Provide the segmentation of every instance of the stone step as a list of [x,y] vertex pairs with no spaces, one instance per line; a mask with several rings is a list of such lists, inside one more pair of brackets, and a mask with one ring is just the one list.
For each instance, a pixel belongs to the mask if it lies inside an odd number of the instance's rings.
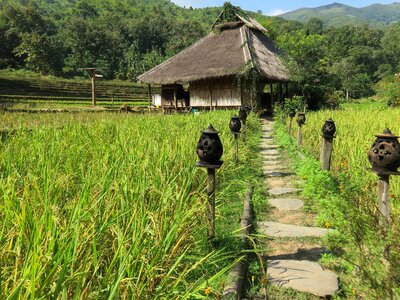
[[279,149],[279,146],[274,144],[261,144],[261,153],[262,151],[271,150],[275,150]]
[[275,237],[322,237],[326,235],[331,229],[320,228],[316,227],[309,227],[293,225],[279,223],[275,222],[270,222],[262,221],[257,223],[259,231],[263,234],[268,236]]
[[268,160],[263,162],[263,166],[264,168],[267,167],[272,167],[276,168],[277,167],[284,166],[286,167],[284,163],[282,161],[276,160]]
[[325,297],[333,295],[339,288],[337,275],[333,272],[329,270],[325,270],[317,263],[304,260],[270,260],[268,263],[268,267],[267,271],[270,283],[280,287],[292,288],[298,291],[310,293],[320,297]]
[[259,152],[263,155],[280,155],[280,151],[276,149],[264,149],[266,150],[262,150]]
[[283,157],[279,156],[269,156],[267,157],[263,157],[264,162],[267,161],[276,161],[281,162],[281,158]]
[[291,172],[285,172],[284,170],[280,171],[274,170],[276,171],[265,171],[264,169],[264,176],[271,177],[284,177],[293,175],[293,173]]
[[285,187],[287,188],[273,188],[268,190],[269,194],[273,196],[279,196],[287,194],[294,193],[302,191],[302,189],[293,188],[289,187]]
[[282,163],[279,164],[274,161],[275,165],[273,165],[263,164],[263,170],[266,171],[281,171],[286,170],[289,168]]
[[302,200],[293,198],[271,198],[273,199],[269,199],[269,201],[270,205],[276,208],[281,211],[292,211],[297,210],[303,207],[304,204]]

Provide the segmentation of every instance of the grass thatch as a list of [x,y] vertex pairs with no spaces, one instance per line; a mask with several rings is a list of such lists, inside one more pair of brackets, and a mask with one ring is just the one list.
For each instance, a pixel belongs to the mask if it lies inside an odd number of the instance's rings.
[[[229,26],[219,26],[220,32],[212,32],[205,37],[168,60],[138,77],[138,81],[143,83],[158,84],[164,84],[187,83],[200,80],[229,76],[238,75],[243,71],[250,61],[268,81],[288,81],[287,71],[281,62],[277,54],[278,52],[274,46],[272,40],[263,34],[266,30],[261,30],[253,26],[248,25],[243,22],[229,23]],[[258,27],[262,26],[257,23]]]

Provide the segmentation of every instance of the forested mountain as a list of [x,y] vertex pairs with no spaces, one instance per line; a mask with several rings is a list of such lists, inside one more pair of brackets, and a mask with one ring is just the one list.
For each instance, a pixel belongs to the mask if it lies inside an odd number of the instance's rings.
[[[208,33],[212,24],[223,8],[192,9],[179,7],[167,0],[4,0],[0,5],[0,68],[28,69],[42,74],[51,74],[64,77],[83,76],[77,68],[94,66],[100,69],[105,78],[112,78],[135,80],[137,76],[187,47]],[[327,27],[321,19],[311,18],[305,23],[287,20],[277,17],[267,17],[256,13],[246,12],[258,20],[268,31],[268,35],[274,39],[285,54],[283,58],[289,69],[295,85],[294,90],[315,107],[347,95],[354,98],[371,95],[375,83],[400,71],[400,22],[382,27],[376,27],[347,25],[339,27]]]
[[139,74],[165,58],[174,54],[191,44],[206,33],[219,12],[214,8],[197,10],[181,8],[166,0],[35,0],[29,1],[5,0],[0,5],[0,45],[0,68],[11,67],[18,68],[25,67],[41,73],[50,73],[67,76],[76,74],[77,68],[97,65],[107,77],[134,78]]
[[400,2],[395,2],[387,5],[379,4],[375,4],[361,8],[357,8],[335,2],[335,3],[329,5],[312,8],[302,8],[280,15],[282,17],[289,20],[294,20],[302,22],[305,22],[314,17],[321,19],[327,26],[359,25],[366,24],[377,26],[386,25],[400,22]]

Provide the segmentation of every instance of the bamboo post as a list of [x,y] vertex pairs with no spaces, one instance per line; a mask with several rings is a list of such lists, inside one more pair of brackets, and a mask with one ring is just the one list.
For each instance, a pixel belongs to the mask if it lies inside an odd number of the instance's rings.
[[305,123],[306,119],[305,113],[299,112],[296,120],[299,127],[298,130],[297,148],[300,148],[302,144],[302,127]]
[[207,168],[208,177],[207,180],[207,184],[208,206],[208,212],[207,216],[209,225],[208,228],[208,239],[212,241],[215,237],[215,190],[216,184],[215,173],[215,169],[213,168]]
[[[387,224],[390,224],[390,206],[389,191],[390,187],[389,180],[389,175],[385,175],[379,174],[378,188],[379,198],[379,210],[380,212],[386,220]],[[380,222],[381,225],[384,225],[382,219]]]
[[326,120],[323,126],[322,127],[322,141],[320,157],[320,161],[322,170],[324,170],[329,171],[331,166],[331,160],[333,141],[334,136],[336,132],[336,128],[335,123],[331,118],[327,120]]
[[289,126],[289,137],[291,135],[292,129],[293,117],[290,117]]
[[322,143],[321,150],[320,159],[322,170],[324,170],[329,171],[331,166],[331,158],[332,152],[333,138],[327,138],[323,137],[322,139]]
[[202,134],[197,144],[196,151],[199,161],[195,163],[197,167],[207,168],[207,194],[208,198],[207,207],[208,235],[208,240],[211,241],[215,238],[215,195],[216,185],[215,170],[220,168],[224,162],[220,160],[223,152],[223,146],[217,132],[211,124],[210,124],[208,128],[202,131]]
[[246,137],[247,127],[246,120],[242,121],[243,125],[243,130],[242,130],[243,132],[242,137],[244,142],[246,142]]
[[302,125],[299,125],[298,130],[298,135],[297,144],[297,148],[300,148],[302,144]]
[[400,145],[398,140],[398,136],[393,135],[389,128],[386,128],[382,134],[375,135],[376,139],[368,152],[368,159],[372,167],[370,170],[379,175],[378,185],[379,210],[384,218],[379,221],[382,226],[390,224],[391,221],[390,216],[390,206],[389,191],[390,187],[389,180],[389,175],[400,175],[400,174],[397,170],[400,164],[400,157],[399,153]]
[[239,159],[238,158],[238,141],[239,133],[234,133],[234,137],[235,143],[234,148],[235,146],[235,163],[238,163]]

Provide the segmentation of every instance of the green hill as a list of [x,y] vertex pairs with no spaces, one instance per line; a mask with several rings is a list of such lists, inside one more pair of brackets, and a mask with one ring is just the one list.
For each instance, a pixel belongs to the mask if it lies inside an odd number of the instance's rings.
[[280,15],[282,17],[289,20],[304,22],[313,17],[321,19],[326,25],[331,26],[355,25],[368,24],[375,26],[381,26],[399,22],[400,18],[400,2],[385,5],[381,4],[375,4],[361,8],[357,8],[335,2],[329,5],[312,8],[303,8]]

